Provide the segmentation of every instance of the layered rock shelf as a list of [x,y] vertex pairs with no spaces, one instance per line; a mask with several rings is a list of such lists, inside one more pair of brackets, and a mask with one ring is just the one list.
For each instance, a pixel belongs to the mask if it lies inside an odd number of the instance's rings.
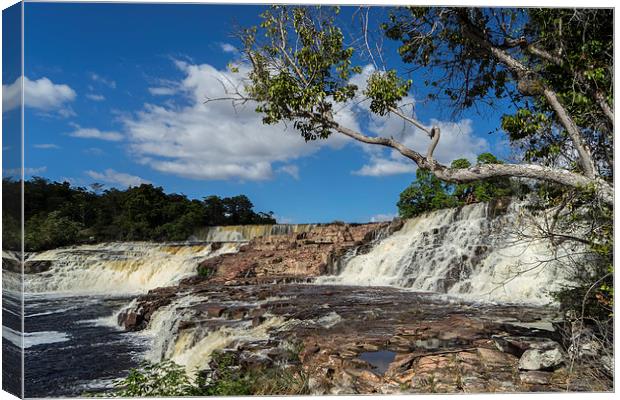
[[265,278],[269,280],[277,279],[314,277],[328,273],[333,273],[337,260],[349,250],[358,248],[369,243],[385,231],[392,231],[400,228],[400,224],[378,224],[353,225],[343,224],[333,224],[314,226],[309,231],[282,235],[268,235],[252,239],[248,244],[241,247],[238,253],[227,254],[205,260],[199,265],[198,270],[202,276],[208,277],[212,283],[236,284],[241,283],[248,278]]
[[[559,344],[560,339],[549,323],[559,318],[556,310],[537,307],[480,305],[447,301],[432,295],[387,288],[332,286],[287,283],[240,285],[226,285],[203,280],[199,282],[189,281],[177,287],[159,289],[141,298],[136,306],[122,314],[118,320],[129,329],[145,329],[145,321],[156,309],[191,296],[193,301],[175,309],[176,320],[171,335],[189,345],[184,351],[199,352],[204,339],[225,327],[231,338],[222,349],[235,354],[241,368],[267,367],[275,363],[287,362],[284,349],[292,347],[300,350],[293,362],[299,362],[306,373],[312,393],[384,393],[561,391],[566,390],[569,376],[566,354]],[[253,338],[249,335],[233,334],[258,328],[263,324],[269,324],[268,337]],[[570,390],[592,390],[592,383],[570,380]],[[168,346],[178,350],[180,343],[176,340]],[[205,358],[203,368],[209,368]]]
[[372,241],[380,235],[399,229],[399,224],[370,224],[357,226],[341,225],[316,226],[306,232],[255,238],[235,254],[226,254],[202,261],[197,266],[197,276],[183,280],[178,285],[151,290],[119,315],[117,322],[128,330],[156,329],[153,321],[164,314],[173,319],[157,335],[166,336],[157,350],[159,359],[192,360],[191,368],[209,370],[209,351],[216,349],[232,353],[239,368],[251,369],[279,365],[295,364],[303,370],[312,393],[347,394],[358,393],[507,392],[580,390],[608,390],[603,383],[575,379],[558,327],[561,317],[555,308],[517,305],[476,304],[431,294],[386,287],[369,287],[313,284],[315,276],[336,272],[339,260],[349,252],[364,252]]

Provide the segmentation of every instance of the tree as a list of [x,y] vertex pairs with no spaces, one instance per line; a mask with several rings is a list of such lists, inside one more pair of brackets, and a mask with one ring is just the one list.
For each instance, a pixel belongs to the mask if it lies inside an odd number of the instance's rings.
[[[513,187],[518,185],[512,185],[509,178],[500,177],[498,178],[491,178],[471,183],[462,183],[454,185],[453,195],[458,198],[460,203],[466,203],[488,201],[494,198],[511,195],[515,192]],[[480,154],[477,158],[476,166],[488,164],[502,164],[502,161],[498,160],[493,154],[487,152]],[[456,159],[451,164],[451,168],[471,168],[471,163],[466,159]]]
[[[404,7],[392,10],[390,17],[381,27],[385,36],[400,43],[398,54],[418,79],[414,82],[393,68],[376,68],[359,88],[351,78],[362,69],[354,63],[354,46],[346,44],[338,19],[339,9],[275,6],[262,14],[262,24],[240,32],[245,60],[249,73],[238,87],[222,81],[228,88],[228,96],[207,101],[230,100],[235,104],[253,102],[266,124],[290,123],[306,141],[322,139],[336,133],[364,143],[393,149],[442,181],[455,184],[471,184],[490,179],[523,178],[537,181],[538,211],[546,222],[540,226],[536,239],[545,238],[556,244],[566,240],[584,245],[591,264],[573,264],[584,279],[575,280],[576,287],[585,297],[565,305],[585,314],[579,303],[594,302],[608,313],[613,300],[613,104],[613,10],[608,9]],[[511,104],[497,128],[508,134],[511,145],[519,151],[520,160],[514,164],[485,159],[475,165],[459,162],[449,167],[434,159],[434,151],[441,139],[440,126],[426,126],[407,110],[402,103],[413,87],[426,90],[429,101],[458,113],[465,109],[491,107],[500,100]],[[427,134],[430,140],[426,150],[408,147],[394,138],[368,135],[339,116],[339,112],[353,103],[368,101],[370,114],[396,117]],[[355,42],[360,43],[372,61],[381,57],[381,46],[370,44],[367,13]],[[477,188],[478,196],[487,196],[484,186],[460,186],[463,192]],[[420,187],[403,200],[416,207]],[[575,235],[577,226],[587,233]]]
[[[237,224],[275,224],[273,213],[254,212],[252,202],[244,195],[222,199],[216,196],[208,196],[204,201],[188,199],[184,194],[166,194],[162,188],[147,184],[120,190],[114,188],[103,191],[101,185],[91,185],[89,190],[83,187],[73,187],[67,182],[51,182],[45,178],[36,177],[24,182],[25,202],[25,250],[38,251],[65,245],[87,242],[136,240],[181,241],[186,240],[199,228],[205,226]],[[12,201],[3,201],[3,236],[8,247],[13,250],[21,248],[21,209],[19,200],[21,191],[21,182],[3,178],[3,199]]]
[[25,225],[24,238],[26,243],[28,243],[28,250],[33,250],[37,251],[45,249],[63,246],[75,243],[78,233],[81,228],[80,224],[71,220],[67,216],[62,216],[59,211],[55,211],[46,215],[42,214],[38,214],[29,219]]
[[400,198],[397,204],[399,215],[403,218],[409,218],[414,217],[424,212],[453,207],[458,204],[458,200],[449,193],[448,185],[441,181],[429,171],[424,169],[418,169],[416,172],[416,180],[400,194]]
[[[416,180],[400,194],[400,198],[397,205],[401,218],[409,218],[414,217],[424,212],[463,205],[476,202],[485,202],[499,197],[515,195],[519,186],[511,183],[509,178],[493,178],[471,183],[453,184],[442,182],[428,170],[418,169],[416,173]],[[492,153],[481,153],[477,158],[477,165],[492,163],[502,163]],[[451,164],[451,168],[469,168],[472,164],[466,159],[456,159]]]
[[[414,82],[401,78],[396,70],[376,71],[368,78],[364,91],[351,83],[350,77],[362,69],[353,65],[354,48],[345,46],[344,36],[337,22],[338,9],[275,6],[262,14],[262,25],[244,30],[241,35],[245,55],[250,71],[243,87],[230,88],[230,99],[234,102],[254,101],[266,124],[290,122],[306,140],[324,139],[336,132],[364,143],[392,148],[445,182],[464,183],[499,177],[533,178],[575,188],[591,187],[601,202],[611,206],[613,199],[611,152],[613,121],[611,86],[612,68],[612,14],[610,10],[564,10],[456,8],[408,8],[396,10],[383,28],[388,37],[402,42],[399,52],[404,61],[444,75],[426,83],[437,89],[432,98],[447,95],[455,107],[471,107],[492,97],[512,96],[521,108],[516,115],[505,116],[503,126],[514,141],[522,141],[527,148],[523,163],[513,164],[486,163],[466,168],[449,168],[432,157],[440,138],[439,126],[429,127],[403,112],[399,103],[409,91]],[[431,140],[426,155],[391,138],[366,135],[338,122],[334,114],[353,99],[370,101],[370,112],[380,115],[391,114],[427,133]]]

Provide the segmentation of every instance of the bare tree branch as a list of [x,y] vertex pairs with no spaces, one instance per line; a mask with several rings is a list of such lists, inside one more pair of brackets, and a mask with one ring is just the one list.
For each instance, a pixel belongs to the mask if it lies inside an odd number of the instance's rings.
[[[560,102],[555,92],[549,88],[544,88],[544,93],[545,97],[556,113],[560,122],[566,130],[579,156],[579,162],[586,176],[593,179],[597,175],[595,165],[591,153],[583,138],[579,129]],[[530,76],[535,75],[534,71],[529,70],[526,66],[514,58],[507,52],[494,45],[475,28],[470,21],[466,10],[461,10],[458,14],[463,25],[463,33],[470,39],[491,53],[496,59],[507,67],[520,79]]]
[[412,160],[421,168],[429,169],[438,179],[448,182],[465,183],[496,177],[520,177],[555,182],[571,187],[578,188],[592,185],[596,187],[598,197],[606,204],[613,205],[613,187],[601,179],[589,177],[561,169],[532,164],[488,164],[478,165],[468,168],[453,169],[440,164],[432,158],[432,151],[430,159],[391,138],[367,136],[339,124],[331,118],[329,121],[334,129],[340,133],[364,143],[383,146],[395,149],[404,156]]

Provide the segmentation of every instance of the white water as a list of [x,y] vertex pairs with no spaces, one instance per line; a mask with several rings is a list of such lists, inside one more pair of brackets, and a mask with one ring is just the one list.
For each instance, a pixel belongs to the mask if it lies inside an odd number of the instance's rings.
[[185,367],[187,373],[191,375],[198,369],[206,368],[214,351],[226,348],[238,343],[268,339],[270,329],[277,329],[286,321],[280,317],[272,317],[253,328],[251,320],[241,321],[231,326],[226,326],[210,331],[199,326],[195,328],[178,329],[179,322],[183,321],[192,320],[194,312],[190,306],[195,302],[203,302],[207,299],[203,296],[197,298],[192,295],[179,296],[175,301],[157,310],[154,314],[146,330],[139,333],[152,340],[151,348],[144,357],[151,362],[158,362],[168,358]]
[[192,236],[191,240],[198,240],[210,242],[246,242],[258,237],[285,235],[291,235],[309,231],[318,225],[312,224],[275,224],[271,225],[240,225],[216,226],[204,228],[198,231]]
[[563,267],[556,262],[543,262],[553,257],[547,242],[518,240],[515,229],[526,225],[524,212],[518,203],[510,206],[506,214],[495,218],[489,217],[489,206],[485,204],[468,205],[460,209],[447,209],[425,214],[407,221],[401,230],[378,242],[368,254],[351,256],[344,262],[339,275],[322,277],[316,283],[379,286],[392,286],[452,295],[478,301],[519,302],[544,304],[550,302],[548,292],[564,281]]
[[195,274],[198,263],[204,259],[227,253],[236,252],[240,244],[228,243],[214,249],[212,244],[186,245],[159,244],[143,242],[128,242],[78,246],[51,250],[35,254],[27,260],[52,260],[52,265],[49,271],[33,274],[25,274],[25,293],[102,294],[123,294],[142,293],[154,288],[171,285],[180,280]]
[[28,332],[23,335],[19,332],[3,325],[2,330],[2,336],[18,347],[22,347],[22,338],[23,340],[23,347],[26,349],[37,345],[64,342],[70,340],[70,338],[65,332],[50,331]]

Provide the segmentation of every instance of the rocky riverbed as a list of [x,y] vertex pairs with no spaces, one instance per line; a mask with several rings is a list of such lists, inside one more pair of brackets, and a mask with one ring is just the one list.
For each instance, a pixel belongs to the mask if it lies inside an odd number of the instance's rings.
[[[466,392],[470,393],[581,390],[608,390],[609,380],[592,380],[585,374],[577,372],[565,349],[566,328],[557,309],[551,307],[470,302],[440,295],[393,288],[313,284],[315,277],[338,269],[339,261],[350,252],[363,253],[375,239],[400,228],[398,224],[351,226],[328,225],[295,235],[254,238],[237,253],[226,254],[203,261],[197,268],[201,275],[183,280],[177,285],[155,289],[140,297],[118,316],[118,323],[129,331],[150,330],[161,338],[151,353],[151,360],[171,359],[187,366],[188,371],[211,369],[210,356],[215,349],[233,354],[238,368],[248,369],[295,364],[307,375],[310,391],[317,394]],[[298,354],[291,358],[291,348]]]
[[460,302],[427,294],[382,287],[355,287],[286,283],[266,284],[259,281],[244,285],[228,285],[195,279],[174,287],[158,289],[140,298],[134,306],[118,317],[127,330],[143,330],[158,309],[168,307],[175,321],[161,334],[170,338],[159,350],[160,356],[179,361],[191,361],[191,368],[209,369],[209,353],[203,352],[203,358],[191,358],[206,348],[230,351],[243,369],[259,368],[287,362],[291,347],[299,349],[298,361],[308,377],[312,393],[324,393],[505,392],[578,390],[605,390],[604,385],[594,387],[592,381],[575,379],[569,373],[569,360],[562,346],[558,328],[559,315],[555,309],[509,305],[488,305]]
[[[56,356],[69,361],[67,368],[45,370],[45,382],[50,385],[73,376],[65,371],[83,371],[85,386],[102,388],[144,359],[154,362],[171,360],[184,366],[189,374],[217,374],[219,366],[213,355],[223,352],[232,359],[235,371],[249,371],[290,369],[304,376],[304,393],[326,394],[385,393],[571,391],[612,391],[613,359],[593,338],[590,330],[570,323],[549,301],[549,292],[561,277],[557,265],[535,271],[530,264],[549,253],[544,244],[514,243],[504,235],[503,227],[514,225],[518,212],[507,207],[479,204],[427,214],[411,220],[393,223],[239,227],[211,227],[203,234],[207,241],[180,243],[123,242],[75,246],[27,255],[24,286],[29,296],[40,300],[25,326],[27,335],[45,337],[52,331],[71,340],[36,344],[26,350],[26,359],[31,367],[51,366]],[[111,371],[85,367],[73,361],[80,359],[76,343],[95,350],[117,336],[138,343],[133,355],[123,366],[101,363]],[[84,321],[77,320],[71,307],[54,308],[56,304],[73,304],[75,296],[96,301],[101,295],[128,302],[110,318],[84,310]],[[3,253],[3,265],[6,289],[21,287],[18,264]],[[112,348],[122,352],[125,343],[114,339]],[[57,395],[81,394],[68,386]],[[526,271],[513,268],[516,260]]]

